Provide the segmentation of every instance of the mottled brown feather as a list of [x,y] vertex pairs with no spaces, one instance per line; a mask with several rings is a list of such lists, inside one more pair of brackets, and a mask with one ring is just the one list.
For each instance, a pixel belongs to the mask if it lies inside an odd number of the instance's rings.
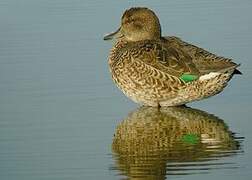
[[234,67],[238,65],[232,61],[232,59],[219,56],[216,55],[196,46],[181,40],[180,38],[172,36],[169,37],[166,37],[164,38],[167,42],[169,44],[188,53],[192,58],[193,62],[200,72],[202,74],[206,74],[210,72],[217,72],[227,68]]
[[[121,26],[118,31],[107,36],[103,39],[109,39],[116,34],[117,40],[111,51],[109,58],[109,64],[112,77],[117,86],[121,89],[124,94],[134,101],[141,104],[151,106],[172,106],[184,104],[193,101],[198,100],[212,96],[221,92],[236,70],[238,65],[227,58],[221,57],[211,53],[203,49],[185,42],[176,37],[161,37],[161,28],[157,17],[154,12],[146,8],[132,8],[124,13]],[[195,75],[199,78],[190,82],[186,82],[179,77],[184,74],[190,74]],[[214,73],[214,76],[204,78],[210,73]]]

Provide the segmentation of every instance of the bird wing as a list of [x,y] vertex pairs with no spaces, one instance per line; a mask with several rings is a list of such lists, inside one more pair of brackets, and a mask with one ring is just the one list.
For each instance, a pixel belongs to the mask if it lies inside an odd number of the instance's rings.
[[[170,37],[164,37],[167,42],[167,43],[176,48],[180,49],[189,54],[192,58],[192,60],[195,65],[202,75],[203,74],[207,74],[211,72],[220,72],[226,69],[233,68],[235,69],[239,65],[231,61],[233,60],[231,59],[219,56],[216,55],[196,46],[189,43],[182,41],[180,38],[172,36]],[[238,74],[238,72],[241,73],[237,70],[236,70]]]
[[149,40],[137,43],[134,43],[133,47],[130,48],[131,50],[130,54],[135,61],[139,61],[158,70],[164,73],[174,77],[179,78],[184,74],[193,75],[197,77],[200,75],[199,71],[192,60],[191,56],[187,53],[171,46],[167,46],[165,43],[157,41],[147,41]]

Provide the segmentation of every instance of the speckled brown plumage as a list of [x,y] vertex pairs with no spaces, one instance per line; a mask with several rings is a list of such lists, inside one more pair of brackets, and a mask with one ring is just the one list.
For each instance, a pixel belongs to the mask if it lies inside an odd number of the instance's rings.
[[[209,97],[221,92],[231,78],[238,65],[229,59],[212,54],[203,49],[182,41],[176,37],[161,37],[161,30],[158,19],[154,12],[146,8],[132,8],[124,13],[121,26],[118,31],[104,38],[109,40],[112,36],[116,36],[116,42],[110,53],[109,60],[110,70],[114,81],[123,93],[134,101],[141,104],[151,106],[172,106],[179,105]],[[185,82],[180,77],[184,74],[189,74],[196,75],[198,79],[191,82]],[[216,74],[210,78],[199,78],[213,72]]]

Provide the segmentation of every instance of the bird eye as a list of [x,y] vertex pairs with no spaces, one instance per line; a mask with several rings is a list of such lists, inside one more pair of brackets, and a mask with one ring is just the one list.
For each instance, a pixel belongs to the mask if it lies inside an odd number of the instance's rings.
[[134,19],[133,19],[129,17],[129,18],[126,19],[125,23],[128,24],[134,22]]

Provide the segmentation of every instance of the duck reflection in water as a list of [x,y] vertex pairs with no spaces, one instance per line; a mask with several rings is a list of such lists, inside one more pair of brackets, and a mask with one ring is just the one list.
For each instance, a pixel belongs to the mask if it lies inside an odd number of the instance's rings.
[[120,174],[124,175],[129,179],[165,179],[167,175],[183,175],[199,173],[207,173],[212,169],[218,169],[237,168],[237,165],[229,162],[225,162],[223,158],[228,156],[232,156],[240,152],[240,140],[234,137],[234,133],[230,131],[224,121],[213,115],[207,113],[203,111],[186,107],[164,107],[160,108],[150,107],[142,107],[131,113],[117,126],[112,145],[112,149],[115,162],[115,167],[112,168],[120,171]]

